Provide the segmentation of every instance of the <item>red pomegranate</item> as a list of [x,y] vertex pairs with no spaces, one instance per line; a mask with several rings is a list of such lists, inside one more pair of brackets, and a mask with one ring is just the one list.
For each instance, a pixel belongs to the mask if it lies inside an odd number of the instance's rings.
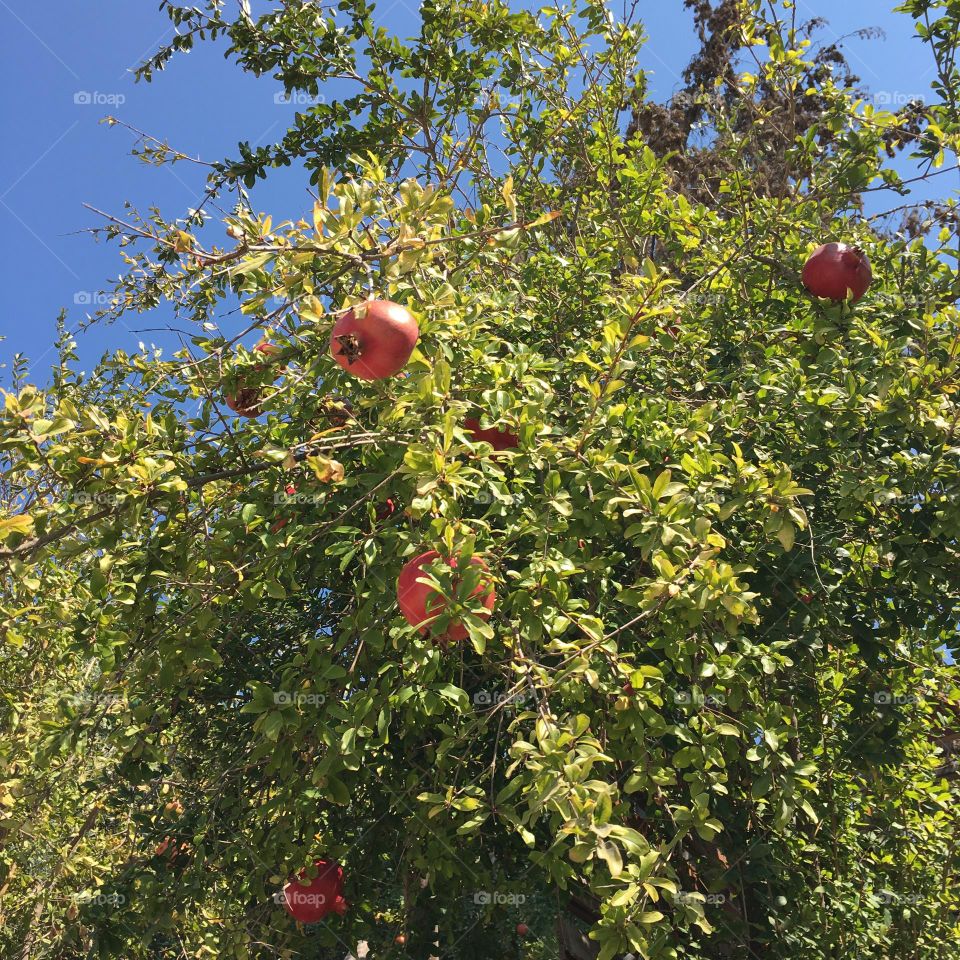
[[330,339],[330,351],[337,363],[347,371],[362,379],[371,381],[388,378],[400,372],[408,361],[419,336],[418,324],[410,311],[401,305],[387,300],[368,300],[341,316],[334,325]]
[[[397,597],[402,614],[411,625],[419,628],[421,633],[427,633],[430,621],[442,613],[447,603],[446,599],[427,584],[417,582],[423,575],[422,568],[432,563],[441,556],[437,551],[428,551],[410,560],[404,565],[397,582]],[[496,595],[493,584],[488,581],[479,583],[471,594],[471,598],[481,596],[486,611],[481,616],[486,620],[495,607]],[[443,636],[438,638],[441,642],[460,641],[468,638],[467,628],[461,623],[451,623]],[[480,557],[474,556],[470,562],[487,570],[486,565]],[[450,565],[456,568],[456,559],[450,559]]]
[[516,932],[518,936],[522,938],[526,937],[529,932],[529,927],[525,923],[521,922],[516,925]]
[[472,439],[476,442],[488,442],[496,452],[519,447],[519,437],[510,431],[493,428],[482,429],[479,420],[475,418],[467,418],[464,422],[464,428],[472,435]]
[[330,861],[318,860],[313,863],[318,872],[314,878],[305,883],[303,881],[306,870],[301,870],[296,877],[290,880],[283,889],[285,910],[295,919],[303,923],[314,923],[323,919],[330,913],[344,914],[349,906],[343,897],[343,868],[338,864]]
[[802,280],[806,288],[816,296],[836,301],[846,300],[849,294],[852,303],[858,301],[867,290],[872,280],[872,272],[867,257],[858,249],[843,243],[832,242],[820,246],[812,253],[803,267]]

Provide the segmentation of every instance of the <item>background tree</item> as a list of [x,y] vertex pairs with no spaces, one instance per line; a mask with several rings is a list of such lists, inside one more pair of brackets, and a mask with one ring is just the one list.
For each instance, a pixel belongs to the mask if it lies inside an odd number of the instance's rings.
[[[165,310],[185,336],[177,355],[115,353],[83,377],[64,333],[52,382],[41,390],[18,368],[3,412],[3,741],[0,747],[2,954],[21,957],[334,957],[366,939],[375,956],[557,956],[555,921],[568,950],[586,930],[603,960],[628,952],[650,958],[948,957],[957,935],[956,785],[946,774],[940,736],[955,725],[960,693],[941,648],[956,650],[958,613],[957,279],[951,206],[917,212],[906,234],[880,230],[887,218],[862,213],[866,190],[908,187],[890,167],[890,152],[909,146],[933,176],[955,154],[957,12],[947,3],[908,3],[938,62],[937,102],[893,115],[862,104],[831,48],[814,54],[790,3],[690,3],[704,39],[681,102],[659,109],[644,102],[640,27],[591,2],[532,14],[497,3],[424,4],[419,36],[404,42],[377,28],[371,7],[348,0],[337,7],[281,2],[257,19],[213,1],[193,8],[165,4],[179,35],[140,71],[144,78],[199,40],[224,38],[240,67],[315,95],[329,79],[353,82],[355,94],[302,112],[281,142],[211,166],[208,203],[182,220],[133,213],[105,220],[129,267],[103,316]],[[368,384],[340,370],[327,346],[334,319],[372,294],[408,305],[422,336],[402,376]],[[498,595],[493,618],[481,619],[471,579],[437,573],[450,603],[436,630],[462,621],[469,639],[444,645],[399,617],[394,584],[403,562],[426,550],[484,559]],[[816,301],[798,282],[805,256],[826,238],[858,243],[871,257],[875,284],[857,306]],[[276,899],[288,878],[320,857],[344,864],[349,912],[311,928],[295,924]],[[247,195],[272,166],[303,165],[315,193],[298,222],[275,224]],[[516,435],[518,446],[497,455],[463,426],[470,416]],[[252,390],[260,416],[234,417],[224,400]],[[146,160],[174,159],[165,142],[140,140]],[[282,350],[267,360],[251,348],[264,337]]]

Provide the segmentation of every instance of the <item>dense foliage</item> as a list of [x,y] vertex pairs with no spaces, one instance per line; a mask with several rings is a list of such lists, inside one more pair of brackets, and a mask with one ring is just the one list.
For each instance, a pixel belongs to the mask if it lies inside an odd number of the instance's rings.
[[[628,952],[647,958],[948,958],[960,934],[957,787],[943,750],[960,710],[955,666],[960,608],[960,399],[957,244],[950,204],[911,210],[909,231],[862,211],[865,191],[908,192],[890,159],[913,150],[926,178],[953,164],[959,133],[956,3],[915,0],[903,5],[929,41],[939,77],[931,104],[894,113],[874,108],[813,47],[790,2],[692,3],[715,67],[690,73],[681,143],[699,130],[701,162],[678,164],[661,114],[646,106],[641,29],[594,2],[530,13],[495,3],[424,3],[419,35],[405,42],[382,31],[365,1],[277,3],[257,20],[213,0],[192,8],[165,3],[179,36],[141,71],[146,78],[195,42],[224,38],[239,66],[311,95],[333,79],[356,92],[303,110],[281,142],[211,166],[209,204],[180,221],[132,211],[105,224],[129,267],[101,318],[154,310],[184,334],[177,354],[115,352],[81,376],[66,334],[49,384],[19,362],[0,422],[3,480],[0,688],[0,955],[26,958],[335,957],[366,939],[375,957],[557,957],[554,920],[590,931],[602,960]],[[420,341],[401,377],[364,383],[336,365],[327,345],[334,318],[372,294],[405,304],[419,321]],[[477,617],[476,577],[436,573],[450,601],[436,631],[462,620],[470,639],[444,644],[411,628],[397,610],[395,581],[404,561],[431,548],[461,561],[480,555],[497,585],[493,618]],[[798,280],[806,255],[827,238],[858,244],[872,260],[874,285],[856,305],[815,300]],[[321,857],[343,864],[348,913],[303,928],[276,897],[289,876]],[[249,190],[275,166],[300,164],[314,186],[302,220],[277,224],[251,206]],[[520,447],[497,454],[462,428],[469,416],[517,434]],[[260,390],[261,416],[235,417],[223,400],[240,388]],[[177,163],[183,156],[159,140],[140,141],[145,160]],[[283,351],[269,363],[251,350],[264,337]],[[236,203],[224,223],[209,207]]]

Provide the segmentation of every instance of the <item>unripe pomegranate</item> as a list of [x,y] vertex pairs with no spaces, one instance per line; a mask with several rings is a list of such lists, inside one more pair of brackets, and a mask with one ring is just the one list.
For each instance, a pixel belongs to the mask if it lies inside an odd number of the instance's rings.
[[464,422],[464,429],[471,434],[474,442],[488,442],[497,452],[518,447],[519,443],[519,437],[508,430],[502,430],[495,428],[482,429],[478,418],[467,418]]
[[[422,568],[432,563],[441,556],[437,551],[428,551],[408,561],[403,568],[397,582],[397,597],[402,614],[411,625],[420,629],[420,633],[427,634],[429,623],[443,612],[447,604],[446,599],[427,584],[416,582],[424,576]],[[494,608],[496,596],[493,584],[487,581],[479,583],[471,594],[471,598],[481,596],[486,611],[480,615],[486,620]],[[451,623],[442,637],[437,638],[440,642],[461,641],[468,637],[468,629],[461,623]],[[486,565],[480,557],[474,556],[470,562],[487,570]],[[450,567],[456,567],[456,560],[449,560]]]
[[836,301],[846,300],[849,294],[851,302],[855,302],[861,298],[871,284],[872,272],[867,257],[858,249],[843,243],[831,242],[818,247],[807,260],[802,270],[802,280],[807,289],[816,296]]
[[367,300],[339,318],[332,329],[330,340],[330,351],[337,363],[346,370],[361,379],[370,381],[388,378],[400,372],[407,363],[419,337],[418,324],[409,310],[399,304],[386,300]]
[[[250,418],[260,417],[263,395],[259,385],[247,385],[242,379],[238,379],[236,393],[225,396],[225,401],[228,407],[239,416]],[[275,357],[281,352],[281,348],[262,340],[252,350],[269,358]],[[268,368],[268,364],[258,364],[253,368],[259,372]],[[279,373],[284,372],[285,368],[280,368]]]
[[307,870],[302,870],[286,884],[283,890],[285,910],[295,919],[304,923],[315,923],[332,913],[344,914],[348,906],[342,895],[343,891],[343,869],[339,864],[318,859],[314,864],[318,871],[316,877],[306,883],[301,882]]
[[333,395],[323,400],[323,413],[330,424],[335,427],[344,427],[351,419],[355,419],[354,405],[348,399]]

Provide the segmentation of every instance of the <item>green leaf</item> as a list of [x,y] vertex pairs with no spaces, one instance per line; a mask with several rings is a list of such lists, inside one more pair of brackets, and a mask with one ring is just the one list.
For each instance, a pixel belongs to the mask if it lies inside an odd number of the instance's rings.
[[621,853],[619,848],[615,843],[608,841],[602,841],[597,848],[597,856],[606,863],[612,877],[615,878],[619,877],[623,870],[623,863]]

